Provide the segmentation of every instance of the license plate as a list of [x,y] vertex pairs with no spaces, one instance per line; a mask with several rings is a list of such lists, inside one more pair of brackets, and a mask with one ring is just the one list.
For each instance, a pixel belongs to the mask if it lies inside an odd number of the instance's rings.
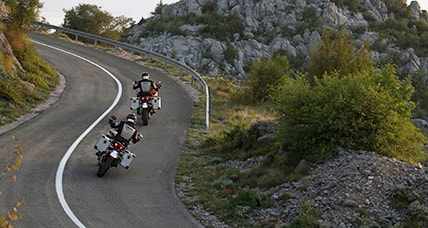
[[119,155],[118,152],[113,150],[110,154],[110,156],[116,159],[117,159]]

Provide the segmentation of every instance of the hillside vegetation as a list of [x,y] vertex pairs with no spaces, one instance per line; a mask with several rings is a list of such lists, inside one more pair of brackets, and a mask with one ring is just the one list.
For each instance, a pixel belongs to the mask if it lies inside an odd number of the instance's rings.
[[57,85],[58,81],[57,73],[43,60],[40,57],[31,43],[27,35],[30,29],[31,24],[37,17],[38,10],[41,6],[38,0],[29,0],[21,1],[9,0],[2,3],[2,19],[0,23],[0,41],[2,45],[0,56],[0,125],[8,123],[28,111],[38,103],[44,100],[52,89]]
[[[214,214],[227,224],[236,227],[272,227],[279,224],[288,224],[284,227],[319,227],[319,216],[327,211],[319,211],[310,198],[298,207],[300,212],[292,215],[292,221],[282,220],[279,215],[284,216],[280,211],[277,215],[267,215],[268,212],[288,205],[286,202],[305,189],[292,189],[298,193],[282,193],[279,197],[273,194],[281,186],[298,181],[309,174],[313,165],[326,162],[337,157],[341,151],[358,151],[375,160],[384,156],[415,164],[427,161],[427,153],[424,148],[427,140],[420,130],[415,127],[411,120],[415,107],[412,97],[415,91],[410,80],[400,80],[394,65],[377,66],[372,60],[367,46],[355,46],[348,32],[325,30],[319,46],[312,52],[308,72],[298,71],[289,66],[286,56],[277,55],[270,59],[262,59],[253,63],[249,69],[250,79],[241,86],[223,79],[208,80],[213,92],[213,126],[208,135],[193,130],[189,135],[189,147],[181,159],[178,177],[178,183],[189,198],[183,198],[189,206],[197,204]],[[370,218],[370,224],[380,222],[375,218]],[[374,156],[369,151],[379,154]],[[341,202],[330,202],[334,205]],[[345,219],[338,214],[339,219]]]
[[251,63],[260,58],[269,58],[279,52],[288,56],[291,65],[307,70],[311,49],[319,42],[320,34],[325,28],[344,29],[351,33],[354,40],[360,44],[366,42],[370,47],[376,64],[392,63],[396,65],[398,74],[414,73],[418,71],[428,71],[427,37],[428,33],[428,14],[426,10],[422,10],[415,0],[408,5],[404,0],[372,0],[368,1],[348,0],[297,1],[293,0],[276,1],[262,0],[235,1],[231,0],[220,1],[204,0],[206,1],[187,0],[168,5],[159,4],[151,17],[143,19],[136,25],[132,27],[124,38],[128,41],[154,51],[162,53],[182,61],[208,75],[226,74],[231,77],[241,79],[248,78],[248,68]]

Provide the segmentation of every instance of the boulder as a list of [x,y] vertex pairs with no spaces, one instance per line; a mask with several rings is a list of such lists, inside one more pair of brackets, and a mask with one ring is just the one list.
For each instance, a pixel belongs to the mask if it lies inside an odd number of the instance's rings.
[[428,133],[428,121],[427,121],[423,119],[414,119],[412,120],[413,122],[416,126],[417,127],[427,133]]

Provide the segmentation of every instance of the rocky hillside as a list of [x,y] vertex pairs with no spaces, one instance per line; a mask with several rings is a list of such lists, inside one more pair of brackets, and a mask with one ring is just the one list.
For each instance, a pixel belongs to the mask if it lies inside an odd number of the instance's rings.
[[28,20],[30,23],[38,8],[38,4],[24,6],[25,2],[21,2],[16,4],[13,1],[9,2],[0,1],[0,6],[0,126],[11,122],[23,114],[29,111],[37,104],[46,99],[50,91],[57,85],[58,79],[57,73],[43,60],[39,56],[29,40],[27,36],[29,25],[25,24]]
[[[249,63],[260,57],[269,57],[278,52],[288,55],[295,66],[302,67],[307,63],[311,49],[319,42],[322,31],[327,28],[345,28],[351,32],[357,43],[367,42],[374,49],[373,56],[379,62],[392,62],[398,64],[402,73],[411,73],[423,70],[428,70],[428,52],[423,41],[428,37],[428,17],[426,11],[421,11],[419,4],[415,1],[408,6],[400,0],[351,0],[347,1],[339,0],[183,0],[171,5],[159,5],[151,18],[144,19],[132,29],[125,39],[130,42],[151,50],[157,51],[180,60],[202,72],[212,75],[221,74],[232,75],[241,79],[246,77],[245,70]],[[412,37],[406,38],[402,37],[408,35]]]

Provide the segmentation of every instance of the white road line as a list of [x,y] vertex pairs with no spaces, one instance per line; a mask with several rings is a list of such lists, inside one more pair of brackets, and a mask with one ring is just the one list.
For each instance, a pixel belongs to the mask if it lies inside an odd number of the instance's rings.
[[113,74],[103,67],[97,64],[92,61],[78,55],[59,48],[36,41],[32,40],[32,42],[67,54],[75,57],[85,61],[95,66],[103,71],[109,75],[116,83],[118,88],[118,92],[111,106],[92,124],[84,131],[68,149],[64,156],[60,162],[57,170],[55,182],[56,191],[59,201],[65,212],[77,227],[82,228],[86,228],[86,226],[78,219],[69,206],[64,196],[63,187],[63,176],[64,170],[69,159],[74,151],[84,138],[112,111],[118,103],[122,95],[123,88],[120,82]]

